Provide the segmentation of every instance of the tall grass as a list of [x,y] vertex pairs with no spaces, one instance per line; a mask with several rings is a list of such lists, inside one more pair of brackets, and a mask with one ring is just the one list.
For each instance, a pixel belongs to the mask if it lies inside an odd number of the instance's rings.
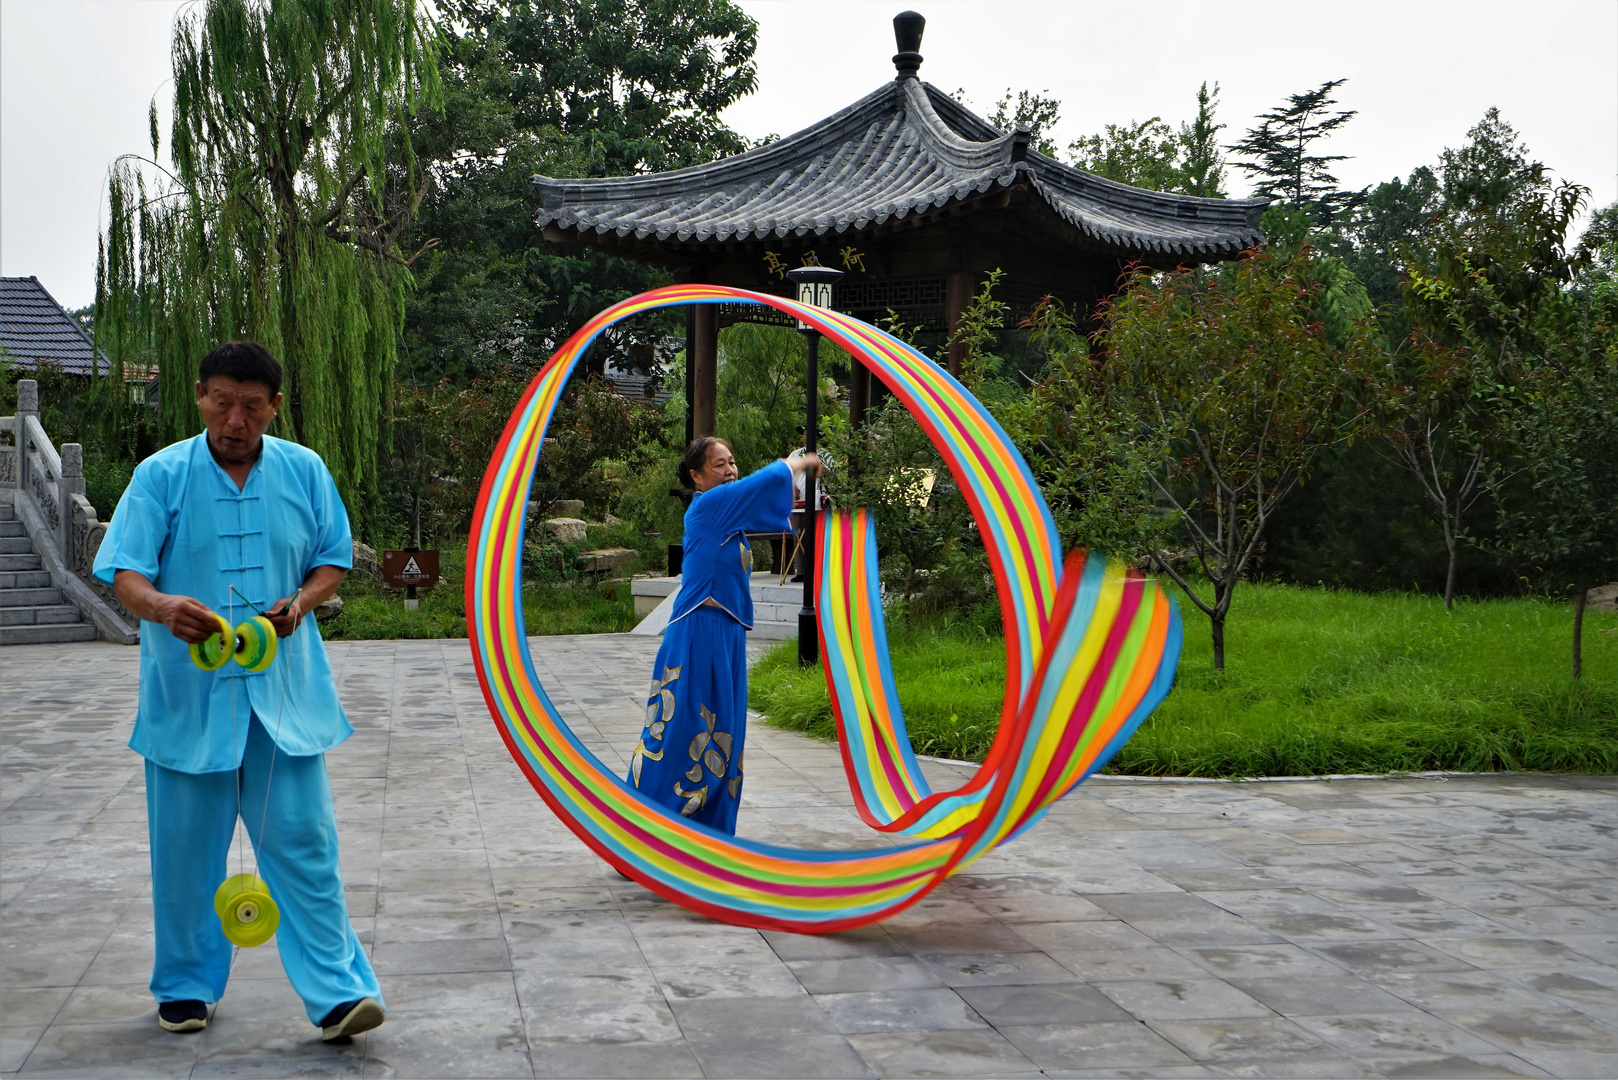
[[[1193,612],[1186,617],[1186,645],[1173,692],[1116,757],[1108,771],[1148,775],[1211,776],[1307,775],[1447,769],[1470,771],[1510,770],[1608,773],[1618,771],[1618,614],[1592,611],[1586,615],[1585,676],[1577,683],[1568,677],[1571,619],[1569,606],[1531,600],[1459,603],[1452,614],[1431,597],[1243,584],[1227,629],[1227,671],[1213,671],[1206,621]],[[974,629],[894,626],[892,666],[917,752],[981,761],[998,723],[1004,672],[1003,642]],[[791,648],[779,648],[761,660],[752,677],[752,705],[780,726],[835,737],[821,671],[798,671]]]

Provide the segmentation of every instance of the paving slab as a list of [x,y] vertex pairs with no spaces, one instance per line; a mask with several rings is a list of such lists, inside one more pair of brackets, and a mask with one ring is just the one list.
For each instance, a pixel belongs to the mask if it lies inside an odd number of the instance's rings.
[[[1218,784],[1095,779],[1053,808],[1047,819],[886,924],[821,937],[712,923],[618,877],[553,817],[510,759],[486,711],[464,640],[332,643],[333,672],[356,735],[328,756],[351,919],[381,978],[390,1009],[386,1025],[342,1048],[321,1045],[270,947],[238,952],[230,985],[201,1036],[161,1033],[146,985],[153,947],[142,762],[126,748],[137,693],[138,651],[99,642],[5,647],[0,662],[0,1077],[132,1075],[621,1077],[836,1076],[1611,1076],[1618,1070],[1618,784],[1612,777],[1502,776]],[[887,843],[858,822],[836,747],[754,722],[740,824],[743,835],[814,847]],[[608,765],[622,770],[639,729],[656,638],[600,635],[530,639],[538,675],[583,741]],[[961,783],[970,769],[926,762],[936,787]]]

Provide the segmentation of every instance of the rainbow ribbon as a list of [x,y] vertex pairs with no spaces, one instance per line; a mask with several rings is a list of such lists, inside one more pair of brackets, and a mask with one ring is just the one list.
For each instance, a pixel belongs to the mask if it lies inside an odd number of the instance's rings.
[[[537,792],[577,836],[612,865],[673,902],[730,923],[800,932],[830,932],[877,921],[915,903],[939,883],[1036,822],[1051,805],[1108,761],[1168,692],[1181,648],[1179,612],[1155,582],[1116,562],[1076,551],[1063,563],[1055,525],[1026,463],[989,412],[949,374],[896,337],[848,316],[765,294],[711,285],[676,285],[641,294],[601,312],[567,341],[532,381],[508,423],[482,484],[469,545],[466,602],[475,667],[497,729]],[[847,852],[792,849],[729,836],[679,816],[643,797],[580,743],[545,692],[532,663],[523,618],[521,568],[527,499],[544,435],[569,376],[596,336],[612,324],[642,312],[690,303],[749,303],[770,306],[818,330],[875,373],[925,429],[965,495],[987,549],[1002,608],[1007,650],[1007,684],[999,729],[983,766],[957,790],[932,793],[911,749],[891,674],[878,588],[876,532],[863,510],[819,515],[820,589],[817,603],[822,653],[846,768],[861,817],[876,830],[904,834],[895,846]]]

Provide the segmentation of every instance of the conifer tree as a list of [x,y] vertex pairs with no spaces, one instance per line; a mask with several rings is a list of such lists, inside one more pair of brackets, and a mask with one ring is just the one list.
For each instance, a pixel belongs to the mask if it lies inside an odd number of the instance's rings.
[[1233,163],[1255,181],[1253,197],[1280,199],[1309,209],[1318,220],[1325,221],[1356,206],[1365,193],[1339,190],[1337,177],[1328,170],[1333,163],[1349,159],[1345,156],[1311,153],[1315,143],[1336,131],[1357,114],[1357,110],[1330,111],[1338,102],[1330,94],[1347,79],[1337,79],[1301,94],[1289,95],[1286,103],[1258,116],[1261,123],[1229,149],[1250,159]]

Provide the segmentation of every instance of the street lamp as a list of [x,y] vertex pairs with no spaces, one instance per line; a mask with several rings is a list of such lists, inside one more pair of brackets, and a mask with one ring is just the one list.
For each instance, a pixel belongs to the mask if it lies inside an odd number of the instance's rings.
[[[819,486],[815,477],[805,476],[806,495],[802,537],[804,594],[798,621],[798,657],[800,666],[811,666],[819,661],[815,606],[817,561],[815,557],[814,543],[819,497]],[[831,308],[833,283],[845,276],[841,270],[821,266],[802,266],[788,271],[786,276],[795,283],[798,302],[824,308]],[[818,437],[818,345],[821,333],[800,320],[796,326],[807,338],[807,395],[805,435],[805,451],[816,453]]]

